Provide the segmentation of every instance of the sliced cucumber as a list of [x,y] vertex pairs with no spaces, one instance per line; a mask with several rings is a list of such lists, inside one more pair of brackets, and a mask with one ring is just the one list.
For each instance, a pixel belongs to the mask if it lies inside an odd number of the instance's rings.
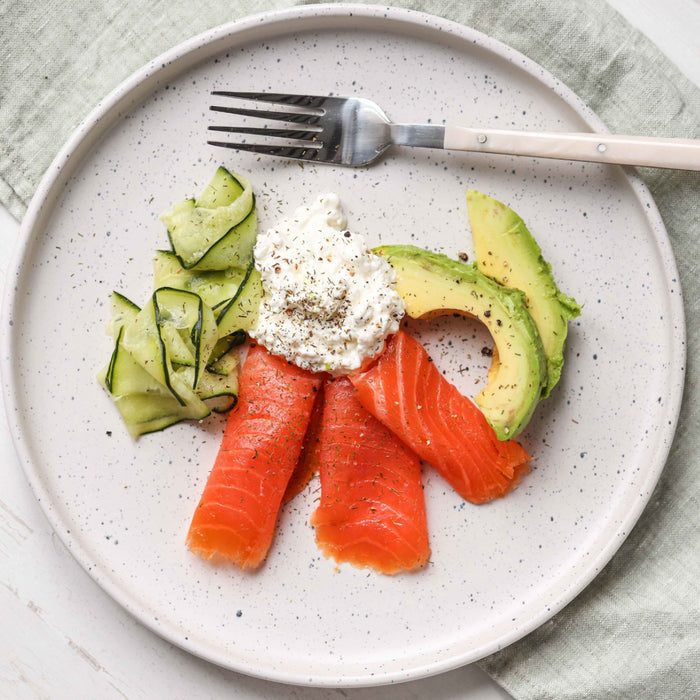
[[168,251],[157,251],[154,261],[154,276],[156,287],[165,286],[195,293],[215,311],[221,340],[234,334],[238,345],[245,340],[245,332],[254,326],[257,321],[257,312],[262,292],[260,277],[251,258],[247,270],[241,271],[236,268],[212,271],[188,270],[182,267],[176,255]]
[[260,279],[253,263],[253,249],[257,231],[255,201],[250,184],[245,178],[234,176],[224,168],[220,168],[199,197],[179,202],[163,215],[173,251],[157,251],[154,262],[154,293],[142,309],[118,292],[112,294],[112,312],[108,330],[115,341],[110,363],[97,374],[99,380],[111,396],[133,437],[161,429],[185,419],[202,419],[212,411],[228,411],[237,401],[239,361],[238,348],[257,319],[257,307],[262,294]]
[[105,388],[111,393],[114,379],[115,365],[117,361],[119,342],[123,332],[123,327],[134,319],[141,309],[127,297],[115,291],[111,294],[111,317],[108,326],[108,333],[114,338],[115,344],[109,364],[101,371],[98,377]]
[[140,310],[140,307],[123,295],[118,292],[114,291],[111,296],[110,300],[111,308],[111,316],[107,328],[107,332],[116,340],[122,327],[136,316]]
[[208,416],[211,410],[202,400],[191,401],[183,405],[165,386],[153,378],[119,343],[123,328],[117,339],[109,365],[98,374],[98,379],[111,395],[118,410],[132,437],[160,430],[183,420],[190,419],[198,420]]
[[232,175],[225,167],[219,166],[212,179],[204,190],[196,200],[196,206],[207,208],[215,208],[229,205],[235,201],[244,192],[245,186],[241,177]]
[[215,243],[193,267],[202,270],[219,270],[234,267],[245,270],[253,257],[253,251],[257,234],[257,216],[254,200],[253,207],[246,218],[227,232],[219,241]]
[[178,257],[182,266],[187,269],[196,268],[206,270],[225,269],[229,267],[246,267],[252,253],[257,227],[255,211],[255,202],[252,187],[245,178],[235,177],[220,167],[215,176],[197,201],[190,198],[177,203],[162,215],[161,219],[166,226],[173,251]]
[[98,380],[111,396],[132,437],[159,430],[186,419],[202,419],[210,413],[210,407],[200,400],[183,405],[166,386],[155,379],[124,349],[121,343],[125,327],[133,322],[140,311],[139,307],[115,291],[112,295],[112,328],[115,335],[115,344],[109,364],[98,373]]
[[207,369],[215,373],[227,375],[231,370],[230,362],[227,357],[232,349],[241,345],[247,337],[245,331],[239,330],[229,335],[219,339],[211,353],[208,362]]
[[[198,379],[218,338],[218,334],[212,311],[198,296],[190,292],[162,287],[154,292],[150,301],[125,328],[121,343],[136,361],[155,379],[166,386],[182,404],[197,400],[195,390]],[[193,366],[194,372],[191,381],[185,382],[174,370],[173,364]]]
[[169,251],[157,251],[154,260],[154,288],[169,287],[193,292],[199,295],[208,306],[214,307],[232,298],[237,292],[246,274],[246,270],[233,267],[221,270],[203,271],[183,268],[176,254]]
[[[208,368],[199,377],[196,392],[198,397],[212,410],[216,412],[224,412],[229,410],[236,404],[238,393],[238,378],[240,362],[238,348],[236,346],[217,361],[218,372]],[[182,366],[175,371],[187,382],[191,381],[194,368]]]
[[238,331],[248,331],[257,324],[259,304],[263,293],[263,289],[260,274],[254,265],[254,261],[251,260],[244,279],[235,295],[229,300],[219,305],[214,308],[220,336],[227,336]]

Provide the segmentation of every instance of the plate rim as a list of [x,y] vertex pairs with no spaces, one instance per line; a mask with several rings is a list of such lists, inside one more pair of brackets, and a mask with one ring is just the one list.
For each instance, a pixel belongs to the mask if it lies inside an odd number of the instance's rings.
[[[428,13],[390,6],[343,3],[299,6],[253,14],[209,29],[173,46],[132,73],[93,108],[64,143],[41,180],[21,224],[19,238],[8,268],[2,306],[2,352],[0,366],[8,423],[14,447],[27,480],[48,522],[76,561],[104,591],[140,623],[160,637],[194,655],[228,669],[271,681],[307,686],[333,687],[374,686],[423,678],[442,673],[481,659],[523,638],[552,617],[580,594],[610,561],[638,521],[663,471],[677,426],[682,401],[686,359],[686,330],[682,290],[667,297],[671,314],[670,325],[676,339],[675,352],[669,359],[668,375],[676,377],[678,390],[669,394],[669,422],[660,432],[638,496],[606,545],[589,558],[587,568],[559,591],[559,597],[528,622],[482,646],[478,653],[449,654],[442,660],[378,674],[317,676],[275,670],[261,663],[254,667],[198,649],[186,640],[186,631],[158,620],[124,594],[112,579],[90,563],[90,557],[81,544],[76,545],[51,501],[51,494],[45,490],[25,444],[23,428],[12,399],[16,394],[14,371],[14,336],[11,326],[22,272],[34,241],[48,222],[65,183],[104,132],[108,131],[121,110],[131,108],[155,89],[151,82],[159,76],[178,75],[191,63],[193,55],[208,49],[213,56],[226,41],[231,47],[249,40],[249,35],[279,26],[292,19],[308,23],[315,18],[328,30],[332,24],[359,18],[381,25],[387,23],[440,30],[462,41],[470,41],[517,66],[548,87],[596,131],[608,132],[606,125],[572,90],[539,64],[504,43],[466,25]],[[665,275],[679,278],[671,243],[657,207],[647,187],[635,169],[624,167],[623,171],[651,228]],[[206,60],[200,56],[195,62]]]

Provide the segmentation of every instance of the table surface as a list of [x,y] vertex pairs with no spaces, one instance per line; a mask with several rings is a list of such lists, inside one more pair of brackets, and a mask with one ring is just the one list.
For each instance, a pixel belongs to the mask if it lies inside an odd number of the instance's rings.
[[[280,685],[230,672],[191,656],[145,629],[106,594],[75,561],[51,529],[29,487],[15,453],[6,422],[4,407],[0,404],[0,452],[3,468],[0,472],[0,606],[4,631],[0,638],[0,698],[139,698],[166,697],[307,698],[323,700],[339,697],[402,699],[418,698],[486,700],[506,699],[511,697],[474,664],[438,676],[393,687],[345,690],[311,689]],[[609,0],[610,4],[657,45],[690,79],[700,86],[700,0]],[[0,206],[0,281],[4,283],[12,250],[20,234],[20,225]]]

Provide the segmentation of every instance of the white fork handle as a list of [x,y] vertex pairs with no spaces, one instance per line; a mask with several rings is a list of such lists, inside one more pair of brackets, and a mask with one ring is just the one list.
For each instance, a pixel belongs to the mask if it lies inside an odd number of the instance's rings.
[[448,150],[461,150],[593,162],[690,170],[700,170],[700,140],[600,134],[556,132],[542,133],[445,126],[444,148]]

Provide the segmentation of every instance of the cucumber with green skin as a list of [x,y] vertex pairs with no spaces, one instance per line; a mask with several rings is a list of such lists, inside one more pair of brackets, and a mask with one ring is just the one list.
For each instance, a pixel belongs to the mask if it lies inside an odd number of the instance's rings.
[[156,379],[123,347],[122,342],[125,327],[132,323],[141,311],[138,306],[115,291],[112,295],[112,318],[110,324],[114,339],[114,347],[109,363],[98,375],[98,380],[109,393],[131,435],[135,438],[144,434],[160,430],[186,419],[200,419],[209,414],[210,410],[201,400],[194,401],[184,404],[173,395],[166,385]]
[[246,270],[242,271],[238,268],[210,271],[188,270],[181,266],[177,256],[168,251],[157,251],[154,261],[154,277],[157,285],[168,286],[196,293],[214,310],[221,338],[234,334],[240,334],[252,328],[257,321],[257,309],[262,293],[262,284],[259,273],[251,259]]
[[[204,370],[210,354],[218,339],[218,332],[212,310],[195,293],[169,288],[160,288],[155,291],[149,301],[130,323],[125,326],[121,344],[154,378],[167,386],[176,398],[184,403],[197,397],[194,393],[200,373]],[[174,371],[173,365],[193,366],[194,370],[192,382],[182,382]]]
[[[227,375],[234,367],[234,363],[229,359],[232,355],[232,351],[245,342],[247,336],[244,331],[239,330],[229,335],[219,338],[210,356],[207,367],[207,370],[217,374]],[[236,357],[238,353],[233,353]]]
[[203,402],[199,403],[182,405],[165,386],[156,380],[137,363],[121,345],[118,338],[115,345],[110,364],[98,374],[98,380],[109,392],[119,412],[131,435],[135,438],[144,434],[161,430],[183,420],[197,420],[209,416],[210,410]]
[[[227,354],[228,373],[219,373],[206,369],[200,376],[197,384],[196,391],[198,398],[204,402],[210,410],[219,413],[226,412],[235,406],[238,396],[239,357],[236,349]],[[188,382],[192,376],[194,369],[190,366],[181,366],[175,370]]]
[[[164,318],[173,316],[172,309],[182,310],[184,293],[190,296],[184,300],[191,302],[194,295],[177,290],[157,290],[151,303],[158,306],[160,312],[151,316],[117,292],[113,294],[112,328],[115,334],[115,346],[109,363],[98,375],[99,381],[110,394],[130,432],[133,437],[163,429],[183,420],[199,420],[209,415],[211,411],[220,412],[230,410],[237,402],[239,358],[237,348],[239,339],[233,336],[225,339],[210,365],[196,371],[197,357],[201,349],[201,333],[195,333],[188,343],[185,338],[189,329],[176,329]],[[161,319],[160,325],[154,322],[156,316]],[[192,326],[203,325],[197,320]]]
[[190,291],[199,295],[207,305],[213,308],[235,296],[246,275],[246,270],[235,267],[230,267],[220,270],[200,270],[183,268],[176,254],[170,251],[157,251],[154,258],[154,288],[169,287]]
[[[158,251],[154,263],[157,284],[191,290],[201,295],[215,311],[221,337],[252,328],[257,321],[257,310],[262,294],[262,285],[258,271],[254,267],[253,250],[257,233],[257,220],[254,195],[249,182],[239,175],[235,176],[220,166],[209,184],[198,198],[185,200],[176,205],[161,217],[166,224],[173,252]],[[244,218],[205,250],[206,246],[222,232],[212,233],[212,227],[218,226],[226,215],[231,223],[240,215]]]
[[260,273],[255,267],[253,259],[251,260],[245,276],[235,295],[230,299],[213,308],[221,337],[241,331],[248,331],[257,324],[259,306],[263,293],[263,288]]
[[[118,292],[113,292],[111,296],[111,315],[107,330],[112,336],[115,342],[114,348],[108,365],[99,374],[100,381],[110,393],[114,393],[113,388],[115,380],[115,369],[118,359],[118,349],[124,326],[133,320],[140,310],[138,306],[126,297]],[[120,372],[117,370],[117,380],[120,381]]]
[[235,176],[221,166],[210,183],[198,199],[189,198],[176,203],[160,217],[166,227],[173,251],[185,269],[220,270],[232,267],[246,268],[251,259],[257,231],[257,220],[253,190],[246,178]]
[[154,293],[143,310],[118,292],[112,294],[112,318],[110,324],[114,345],[110,363],[98,373],[98,380],[109,393],[133,437],[165,428],[183,420],[204,418],[212,412],[229,411],[237,402],[239,359],[238,349],[256,313],[262,290],[253,262],[253,248],[257,232],[255,200],[248,181],[220,167],[200,196],[175,205],[164,215],[173,251],[156,251],[154,263]]
[[241,196],[248,185],[248,181],[239,175],[234,175],[223,166],[219,166],[213,177],[199,196],[195,198],[196,206],[213,209],[228,206]]

